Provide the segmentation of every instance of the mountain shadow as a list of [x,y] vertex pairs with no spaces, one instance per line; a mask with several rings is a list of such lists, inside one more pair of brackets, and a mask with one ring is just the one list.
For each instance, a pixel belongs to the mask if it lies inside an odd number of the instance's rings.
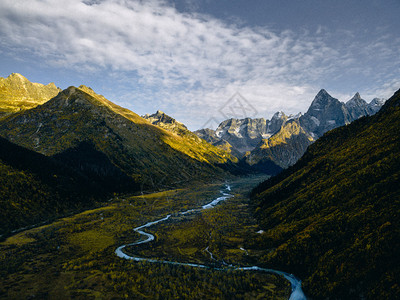
[[0,235],[5,235],[19,228],[36,224],[61,216],[66,213],[90,207],[98,201],[105,200],[110,195],[110,191],[96,180],[59,161],[16,145],[0,137],[0,184],[1,188],[0,193]]
[[77,147],[70,148],[58,154],[52,156],[55,160],[59,161],[78,171],[80,173],[91,179],[95,184],[101,186],[107,193],[118,192],[118,193],[125,192],[132,192],[140,190],[140,184],[136,183],[133,179],[125,174],[122,170],[115,166],[105,154],[97,150],[92,142],[88,141],[84,141],[75,146]]

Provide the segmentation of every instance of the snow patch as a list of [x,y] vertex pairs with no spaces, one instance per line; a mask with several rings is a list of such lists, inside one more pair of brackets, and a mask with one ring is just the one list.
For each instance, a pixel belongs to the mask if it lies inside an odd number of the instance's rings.
[[327,120],[326,124],[327,123],[329,125],[335,125],[336,123],[336,121],[334,120]]
[[318,126],[320,125],[320,121],[316,118],[317,117],[311,116],[311,120]]

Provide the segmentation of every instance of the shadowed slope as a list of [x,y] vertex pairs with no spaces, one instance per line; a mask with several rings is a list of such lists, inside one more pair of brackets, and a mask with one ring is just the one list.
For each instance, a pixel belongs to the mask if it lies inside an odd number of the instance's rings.
[[304,290],[314,298],[359,298],[363,296],[369,299],[393,299],[400,294],[400,287],[394,279],[400,271],[400,228],[399,224],[400,206],[400,91],[398,91],[376,115],[359,119],[351,124],[330,131],[311,145],[299,162],[275,177],[259,185],[253,192],[253,200],[256,207],[256,213],[265,232],[259,237],[254,246],[266,249],[264,259],[271,266],[285,268],[294,272],[304,279]]

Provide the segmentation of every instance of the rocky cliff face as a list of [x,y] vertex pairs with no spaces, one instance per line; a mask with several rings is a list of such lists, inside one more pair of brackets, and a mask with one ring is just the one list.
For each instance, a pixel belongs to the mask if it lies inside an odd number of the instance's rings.
[[219,146],[228,147],[232,149],[232,153],[236,153],[237,157],[242,157],[247,152],[255,148],[263,139],[268,138],[280,130],[281,126],[289,119],[283,112],[277,112],[270,120],[262,118],[250,119],[252,118],[238,119],[229,119],[222,122],[215,131],[210,129],[202,129],[194,132],[200,137],[208,141],[214,145]]
[[372,115],[378,112],[383,105],[385,104],[385,100],[381,98],[374,98],[368,105],[367,107],[368,115]]
[[360,94],[357,92],[354,96],[354,97],[349,100],[345,105],[351,116],[351,120],[355,120],[363,116],[369,115],[368,106],[367,102],[361,98]]
[[266,120],[262,118],[258,119],[244,118],[246,119],[229,119],[221,123],[216,130],[215,134],[217,137],[226,141],[230,144],[237,150],[242,153],[250,150],[256,146],[262,139],[262,135],[265,134],[266,126]]
[[352,118],[344,103],[341,102],[337,99],[330,96],[326,91],[322,89],[316,96],[313,101],[308,110],[300,119],[300,123],[303,128],[312,135],[314,139],[318,138],[328,131],[339,126],[350,123],[352,120]]
[[46,85],[31,82],[26,78],[20,74],[16,73],[12,73],[8,78],[0,78],[0,119],[19,111],[33,108],[44,103],[57,95],[62,89],[57,88],[53,82]]

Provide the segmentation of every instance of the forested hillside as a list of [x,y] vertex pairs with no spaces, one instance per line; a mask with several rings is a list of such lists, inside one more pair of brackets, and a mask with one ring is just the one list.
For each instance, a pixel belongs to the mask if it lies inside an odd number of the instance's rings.
[[60,161],[45,156],[11,143],[1,137],[0,140],[0,235],[8,234],[12,231],[28,225],[32,225],[49,220],[67,213],[92,206],[97,201],[103,200],[114,191],[95,179],[67,166]]
[[304,280],[304,290],[311,298],[348,299],[360,298],[377,299],[395,299],[400,293],[400,287],[397,279],[400,268],[400,228],[399,224],[400,204],[400,91],[398,91],[375,116],[362,118],[348,125],[330,131],[311,146],[299,162],[277,176],[266,181],[253,190],[252,196],[256,214],[265,232],[255,241],[253,246],[264,250],[263,261],[272,267],[281,268],[294,273]]

